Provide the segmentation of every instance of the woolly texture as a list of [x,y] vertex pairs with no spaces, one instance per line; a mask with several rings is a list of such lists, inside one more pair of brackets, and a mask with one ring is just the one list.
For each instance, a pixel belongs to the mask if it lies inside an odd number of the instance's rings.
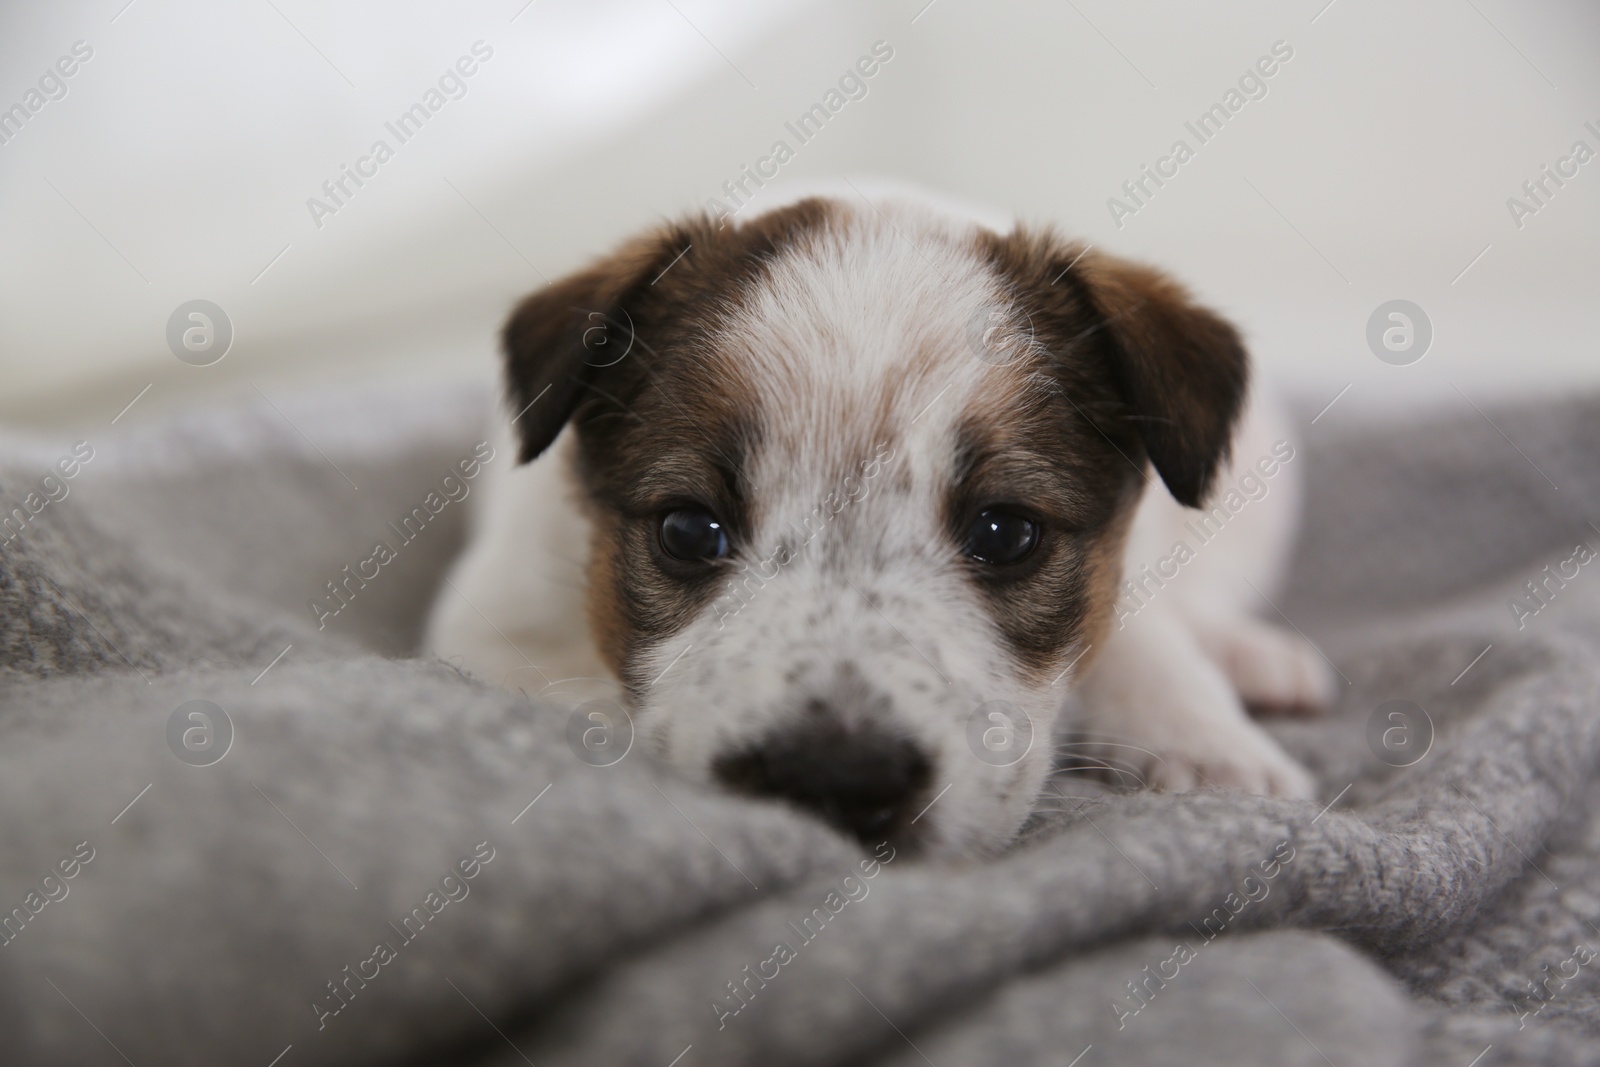
[[[0,1034],[5,1063],[318,1064],[1071,1064],[1174,1064],[1471,1063],[1576,1064],[1600,1062],[1600,665],[1600,565],[1529,601],[1526,584],[1600,534],[1600,401],[1446,414],[1418,426],[1313,426],[1307,447],[1310,521],[1281,610],[1336,663],[1346,682],[1330,716],[1271,728],[1317,774],[1323,798],[1310,804],[1214,793],[1158,797],[1070,776],[1012,851],[991,862],[939,869],[863,850],[800,814],[687,785],[634,751],[607,768],[578,760],[570,743],[573,709],[488,689],[441,663],[407,659],[468,510],[454,502],[409,541],[392,531],[471,450],[487,404],[479,391],[392,391],[202,416],[107,437],[73,484],[0,551]],[[1434,727],[1426,757],[1403,769],[1380,762],[1366,739],[1375,708],[1397,698],[1422,706]],[[175,756],[168,720],[188,700],[213,701],[231,722],[232,747],[208,767]],[[47,469],[53,443],[0,443],[0,500],[9,504]],[[375,577],[341,584],[381,539],[396,551]],[[349,594],[328,616],[330,581]]]

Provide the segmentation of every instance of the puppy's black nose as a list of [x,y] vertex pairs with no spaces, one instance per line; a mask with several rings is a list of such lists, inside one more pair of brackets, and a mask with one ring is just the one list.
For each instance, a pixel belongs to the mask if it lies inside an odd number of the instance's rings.
[[871,845],[905,831],[931,778],[930,759],[913,742],[877,729],[850,729],[830,718],[775,732],[756,745],[716,757],[712,769],[717,780],[740,792],[789,800]]

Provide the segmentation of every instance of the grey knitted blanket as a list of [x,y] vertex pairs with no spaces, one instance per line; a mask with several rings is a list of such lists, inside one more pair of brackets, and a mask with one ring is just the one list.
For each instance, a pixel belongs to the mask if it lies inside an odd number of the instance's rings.
[[1332,716],[1272,727],[1322,783],[1316,804],[1217,794],[1154,796],[1067,774],[1021,843],[997,861],[947,869],[856,846],[790,810],[733,799],[676,780],[616,737],[605,759],[573,741],[573,709],[493,690],[414,654],[421,618],[462,535],[485,394],[431,390],[367,392],[254,407],[60,441],[2,440],[0,444],[0,875],[0,1061],[10,1064],[498,1065],[921,1064],[1600,1064],[1600,563],[1600,400],[1443,412],[1418,424],[1342,425],[1337,410],[1308,430],[1309,517],[1290,589],[1274,604],[1335,662],[1346,684]]

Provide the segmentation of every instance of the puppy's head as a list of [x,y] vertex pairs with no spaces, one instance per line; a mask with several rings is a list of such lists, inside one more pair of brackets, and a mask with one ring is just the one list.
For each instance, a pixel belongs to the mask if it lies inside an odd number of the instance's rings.
[[1052,732],[1069,675],[1082,671],[1109,624],[1124,539],[1150,465],[1180,502],[1197,504],[1225,455],[1246,382],[1247,360],[1235,331],[1158,274],[1028,229],[1001,235],[904,202],[869,205],[814,198],[725,228],[694,219],[637,239],[591,267],[526,299],[504,329],[510,399],[524,462],[542,453],[568,423],[592,529],[589,600],[592,631],[658,753],[696,776],[797,803],[871,842],[888,838],[942,854],[978,853],[1007,843],[1029,814],[1052,764]]

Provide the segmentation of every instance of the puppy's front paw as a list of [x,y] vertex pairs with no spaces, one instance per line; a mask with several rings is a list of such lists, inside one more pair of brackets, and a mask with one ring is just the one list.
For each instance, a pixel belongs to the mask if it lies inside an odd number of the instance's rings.
[[1262,712],[1317,711],[1332,705],[1335,694],[1334,672],[1323,657],[1305,638],[1251,618],[1240,618],[1223,623],[1214,631],[1203,636],[1203,640],[1245,703]]
[[1237,789],[1254,794],[1299,799],[1310,799],[1315,796],[1315,783],[1311,776],[1269,736],[1245,720],[1234,727],[1210,726],[1210,736],[1197,736],[1180,745],[1163,745],[1159,760],[1150,767],[1147,777],[1150,787],[1163,791],[1183,792],[1206,787]]

